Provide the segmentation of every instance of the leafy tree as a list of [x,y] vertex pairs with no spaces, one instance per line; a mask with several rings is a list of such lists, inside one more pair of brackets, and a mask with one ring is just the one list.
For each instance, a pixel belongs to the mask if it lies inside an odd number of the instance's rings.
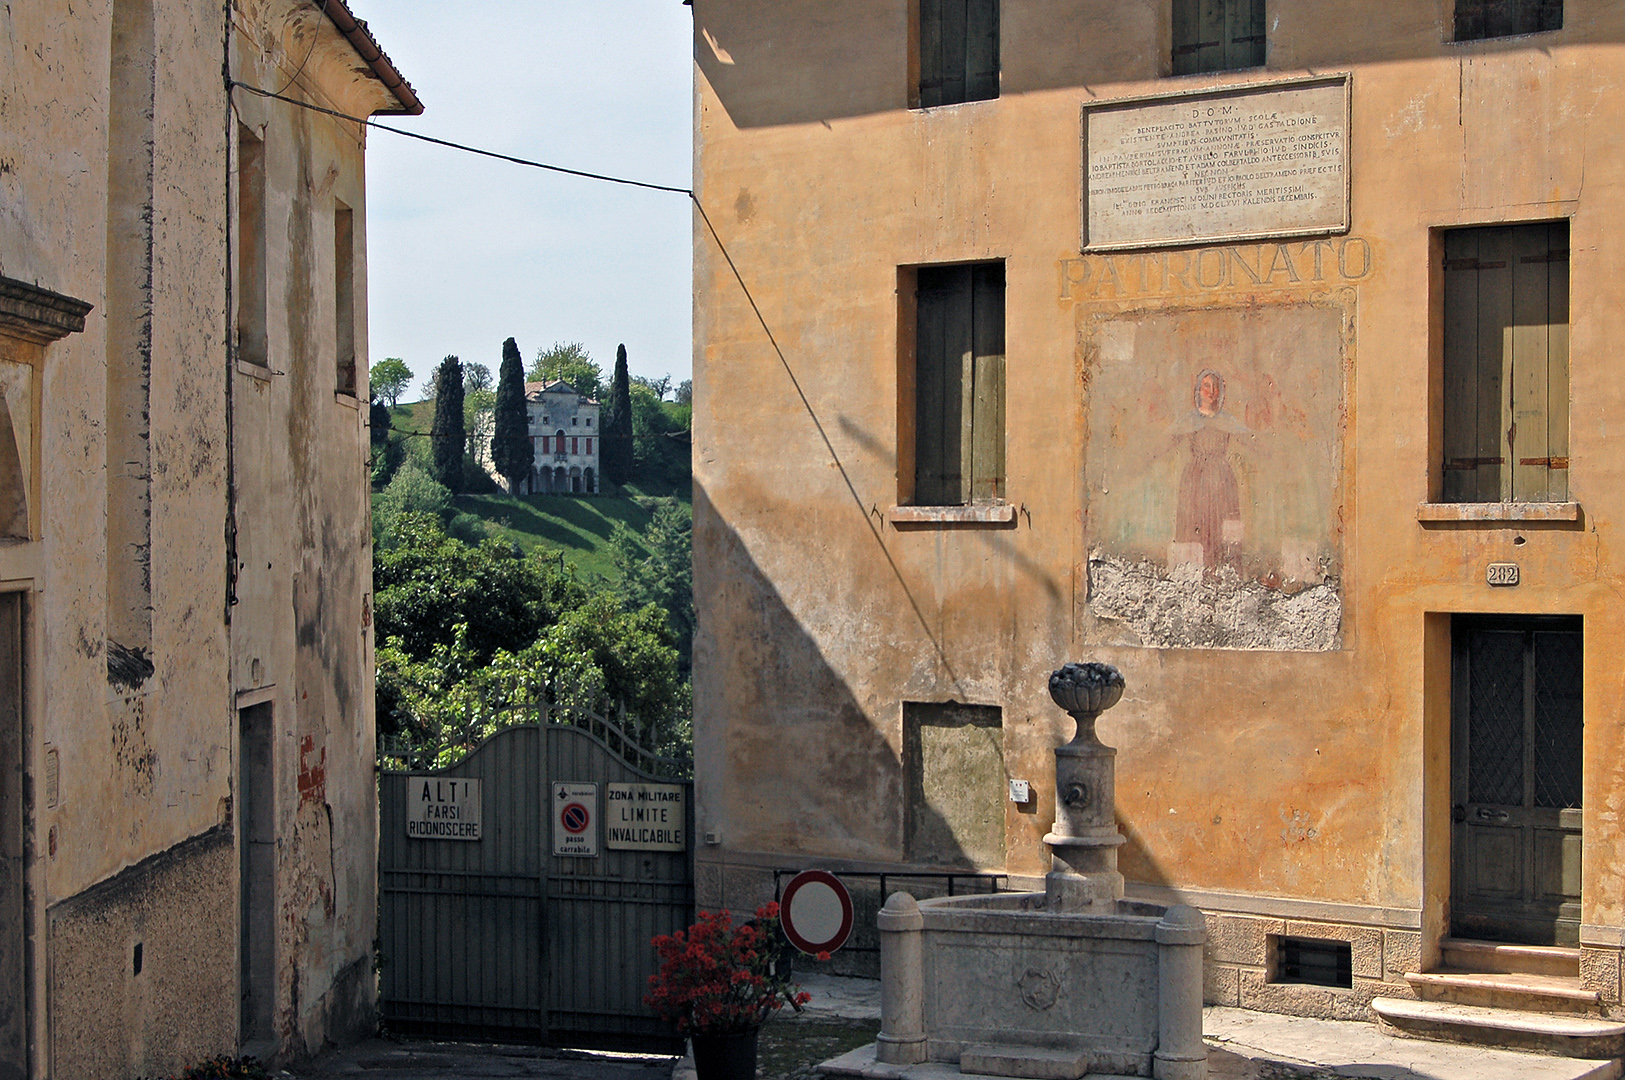
[[[465,440],[465,461],[473,463],[473,471],[488,476],[484,471],[485,453],[489,447],[494,428],[493,412],[495,401],[491,370],[485,365],[476,363],[464,364],[464,382],[465,392],[463,409]],[[470,493],[479,489],[465,482],[463,493]],[[496,485],[488,485],[488,490],[497,491]],[[479,477],[472,478],[477,482]]]
[[431,434],[433,449],[433,466],[435,478],[454,494],[462,491],[465,446],[464,387],[463,365],[455,355],[445,357],[437,369],[435,377],[435,408]]
[[394,637],[378,650],[378,711],[380,735],[392,731],[408,745],[408,765],[437,766],[452,763],[501,728],[534,720],[536,707],[544,703],[568,709],[587,709],[622,720],[638,742],[668,756],[684,755],[691,741],[689,688],[676,675],[676,652],[669,643],[663,613],[652,605],[634,612],[621,610],[615,596],[600,594],[567,611],[528,646],[516,652],[499,648],[487,663],[481,661],[466,624],[455,624],[450,641],[436,643],[425,658],[415,660]]
[[396,541],[398,524],[403,515],[428,515],[441,520],[451,512],[452,493],[413,460],[402,463],[374,502],[373,523],[375,545],[386,548]]
[[369,404],[369,422],[371,449],[370,470],[373,487],[383,487],[391,481],[406,456],[403,440],[392,428],[392,420],[390,408],[375,397]]
[[625,345],[621,344],[617,350],[608,417],[603,423],[600,458],[605,475],[616,485],[623,485],[631,479],[634,464],[632,403]]
[[579,342],[557,342],[548,348],[539,351],[527,375],[529,381],[543,382],[561,380],[567,382],[580,394],[595,399],[599,399],[602,392],[602,368]]
[[413,378],[411,370],[401,358],[391,357],[372,365],[369,374],[369,383],[372,393],[380,399],[387,401],[389,407],[393,408],[398,405],[399,397],[411,383]]
[[640,376],[632,376],[632,382],[637,385],[641,385],[654,393],[657,400],[664,400],[665,396],[672,391],[672,379],[670,375],[666,374],[657,379]]
[[687,405],[692,405],[692,379],[684,379],[678,384],[675,394],[675,400],[678,404]]
[[493,465],[508,482],[510,494],[517,493],[518,482],[529,476],[534,467],[534,448],[529,435],[529,426],[524,387],[524,377],[519,349],[514,338],[510,337],[503,343],[503,356],[494,404],[494,427],[491,448]]
[[585,603],[587,591],[558,563],[526,556],[511,544],[492,539],[470,546],[451,536],[438,518],[429,513],[403,514],[395,525],[397,542],[374,555],[375,635],[380,642],[398,639],[397,648],[416,661],[428,658],[436,646],[451,646],[459,625],[466,627],[466,643],[478,665],[486,664],[499,648],[517,650],[529,644],[565,610]]
[[639,609],[652,604],[664,611],[679,656],[680,668],[686,672],[690,668],[695,619],[692,562],[692,513],[685,504],[672,500],[660,502],[641,538],[621,522],[616,522],[610,538],[611,557],[621,576],[621,592],[630,609]]

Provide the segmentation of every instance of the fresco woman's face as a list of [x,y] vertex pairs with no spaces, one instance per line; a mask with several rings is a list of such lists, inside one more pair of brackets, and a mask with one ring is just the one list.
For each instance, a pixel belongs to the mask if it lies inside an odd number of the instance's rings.
[[1210,372],[1203,376],[1199,385],[1199,400],[1198,411],[1205,416],[1213,416],[1218,412],[1222,394],[1222,386],[1218,375]]

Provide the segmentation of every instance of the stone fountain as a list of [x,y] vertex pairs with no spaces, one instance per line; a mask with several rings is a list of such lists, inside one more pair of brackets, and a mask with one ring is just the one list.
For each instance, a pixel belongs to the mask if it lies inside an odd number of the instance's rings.
[[1206,927],[1200,912],[1183,904],[1169,907],[1124,899],[1116,852],[1124,840],[1114,820],[1114,750],[1099,742],[1094,723],[1124,692],[1123,676],[1109,664],[1067,664],[1049,677],[1050,695],[1077,722],[1074,739],[1056,749],[1056,821],[1044,840],[1053,857],[1044,892],[937,898],[918,902],[903,891],[890,895],[880,913],[883,1023],[876,1043],[823,1065],[826,1073],[905,1078],[911,1065],[955,1063],[961,1073],[1066,1080],[1093,1074],[1150,1076],[1165,1080],[1204,1080],[1207,1054],[1202,1041],[1202,951]]

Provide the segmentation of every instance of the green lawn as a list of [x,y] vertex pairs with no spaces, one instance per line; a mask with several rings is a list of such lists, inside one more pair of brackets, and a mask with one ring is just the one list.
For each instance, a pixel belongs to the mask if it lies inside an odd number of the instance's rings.
[[615,522],[622,522],[641,535],[658,503],[672,498],[687,505],[687,497],[644,495],[630,485],[617,495],[533,495],[527,496],[485,495],[459,496],[455,501],[458,510],[480,516],[494,536],[517,543],[524,551],[558,551],[586,580],[618,578],[607,544]]
[[[584,580],[618,579],[607,542],[617,520],[641,536],[659,502],[676,500],[686,506],[690,500],[686,466],[665,468],[657,484],[631,482],[612,494],[511,496],[496,494],[466,495],[455,498],[456,510],[480,517],[494,536],[517,543],[524,551],[560,552]],[[433,420],[433,402],[402,403],[393,411],[392,424],[399,432],[427,432]],[[427,447],[408,448],[427,461]]]

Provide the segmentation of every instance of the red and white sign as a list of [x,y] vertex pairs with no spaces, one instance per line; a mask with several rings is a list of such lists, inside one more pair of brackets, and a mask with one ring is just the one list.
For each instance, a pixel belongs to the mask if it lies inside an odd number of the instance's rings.
[[597,783],[555,782],[552,786],[553,854],[558,856],[595,857],[599,855],[599,830],[597,820]]
[[822,870],[807,870],[796,875],[785,888],[780,902],[782,927],[788,940],[799,950],[810,955],[838,950],[847,940],[853,927],[853,904],[848,890],[833,874]]

